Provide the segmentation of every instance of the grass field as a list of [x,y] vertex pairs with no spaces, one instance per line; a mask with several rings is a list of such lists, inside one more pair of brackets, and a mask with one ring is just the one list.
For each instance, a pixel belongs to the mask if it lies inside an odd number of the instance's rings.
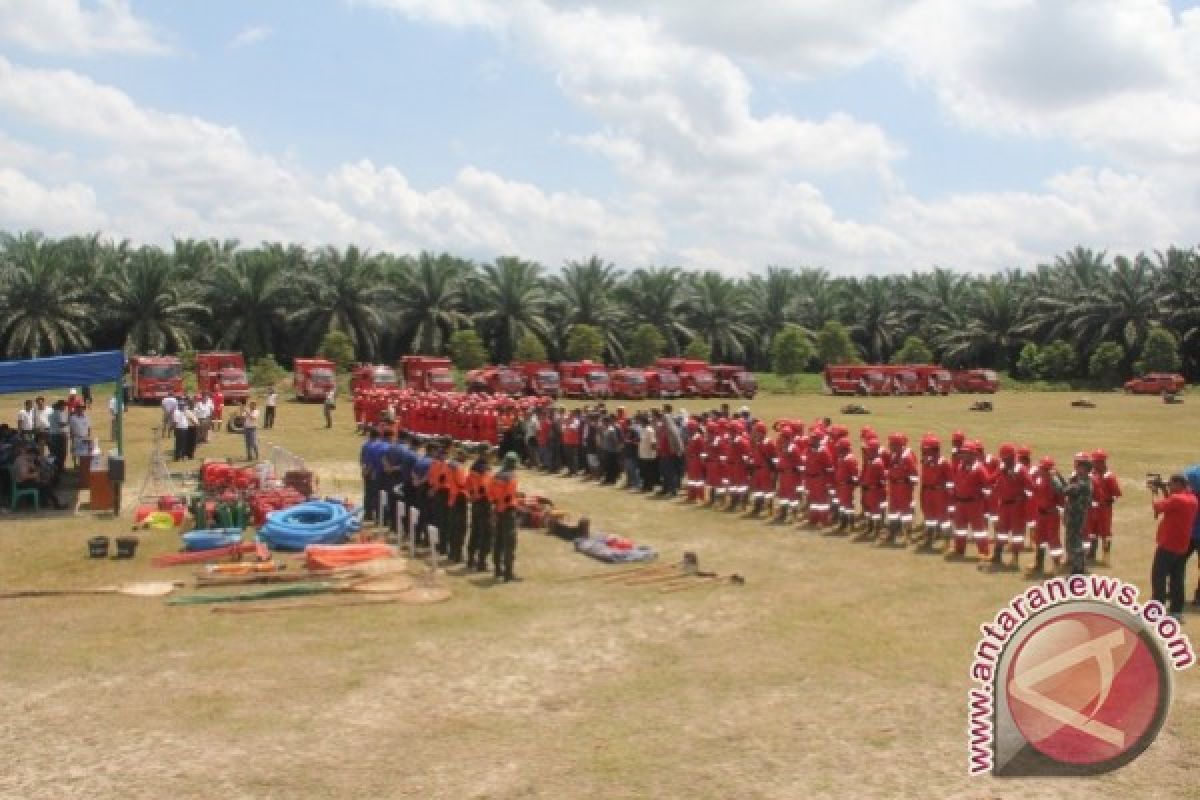
[[[1021,574],[982,574],[975,564],[864,544],[644,497],[563,478],[523,475],[524,485],[551,496],[562,509],[591,516],[594,530],[623,534],[655,546],[672,562],[686,549],[698,552],[702,567],[745,575],[748,585],[662,595],[651,588],[562,580],[598,569],[557,539],[524,531],[518,553],[519,583],[506,585],[450,571],[451,602],[429,607],[388,606],[237,616],[125,597],[12,600],[0,602],[0,746],[9,764],[0,774],[0,796],[16,798],[534,798],[660,798],[949,797],[998,798],[1197,797],[1195,764],[1200,762],[1200,680],[1194,672],[1177,675],[1176,698],[1166,728],[1148,752],[1120,772],[1092,780],[1016,781],[966,778],[965,744],[967,673],[979,626],[1028,582]],[[1015,439],[1066,462],[1076,449],[1105,446],[1127,494],[1117,508],[1113,574],[1138,583],[1147,595],[1154,528],[1142,475],[1197,462],[1198,403],[1166,407],[1156,399],[1094,394],[1098,409],[1072,409],[1069,395],[1004,393],[991,414],[966,413],[971,398],[871,399],[873,415],[844,421],[913,434],[962,428],[991,445]],[[160,577],[147,558],[179,547],[176,534],[145,534],[135,563],[85,559],[87,537],[126,530],[128,522],[74,515],[0,514],[0,586],[86,586]],[[320,408],[287,403],[269,440],[304,455],[330,493],[357,495],[357,446],[344,405],[335,431],[320,428]],[[751,405],[762,418],[837,416],[838,398],[764,396]],[[157,410],[133,409],[128,423],[129,485],[136,490],[145,469]],[[201,455],[241,457],[241,439],[222,436]]]

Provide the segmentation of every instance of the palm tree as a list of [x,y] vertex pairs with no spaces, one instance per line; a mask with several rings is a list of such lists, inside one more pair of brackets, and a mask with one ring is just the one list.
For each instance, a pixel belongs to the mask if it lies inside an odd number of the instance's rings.
[[1156,289],[1158,310],[1166,326],[1177,335],[1181,343],[1181,353],[1185,360],[1185,365],[1194,369],[1200,361],[1200,256],[1192,249],[1184,250],[1172,247],[1164,253],[1156,251],[1159,279]]
[[301,275],[298,284],[302,293],[299,308],[290,315],[289,320],[314,351],[321,340],[329,332],[340,331],[348,335],[353,343],[357,357],[372,360],[376,358],[385,329],[388,306],[394,296],[393,290],[384,283],[380,262],[355,246],[350,244],[343,253],[333,246],[322,248],[312,260],[311,272]]
[[90,344],[89,329],[91,306],[87,303],[86,288],[71,278],[58,247],[37,233],[28,232],[15,236],[0,233],[0,343],[6,356],[12,358],[38,357],[87,349]]
[[884,363],[897,346],[902,330],[901,316],[895,305],[897,300],[896,282],[893,278],[872,276],[862,279],[851,279],[841,284],[843,321],[867,360],[872,363]]
[[456,330],[470,325],[470,320],[464,309],[463,286],[474,265],[443,253],[439,256],[423,251],[411,266],[396,264],[389,274],[397,296],[397,317],[399,337],[405,348],[428,354],[439,354],[443,352],[450,337]]
[[105,316],[123,335],[123,349],[129,354],[150,352],[169,353],[192,349],[194,340],[201,330],[200,324],[207,314],[207,305],[192,299],[199,294],[192,282],[181,278],[179,270],[165,253],[157,247],[145,246],[136,251],[122,269],[111,270],[105,275],[100,292]]
[[694,337],[696,332],[688,325],[689,292],[681,269],[677,267],[637,268],[616,290],[617,298],[625,310],[631,328],[642,323],[649,323],[656,326],[667,342],[667,349],[670,354],[677,355],[682,351],[684,342]]
[[616,364],[622,361],[624,347],[621,335],[621,311],[615,300],[616,289],[623,273],[614,266],[593,255],[583,261],[571,261],[564,264],[560,275],[550,276],[546,282],[551,304],[555,307],[551,314],[562,325],[586,324],[596,327],[605,337],[607,357]]
[[498,364],[511,362],[518,340],[529,332],[545,341],[547,337],[547,320],[545,314],[548,301],[548,295],[542,278],[540,265],[514,257],[499,257],[492,263],[483,266],[476,285],[485,307],[475,313],[475,319]]
[[1158,317],[1156,288],[1157,278],[1152,261],[1140,255],[1132,260],[1122,256],[1117,256],[1111,269],[1090,291],[1078,298],[1070,313],[1070,330],[1082,353],[1087,354],[1104,341],[1116,341],[1124,346],[1126,361],[1123,367],[1128,369],[1140,354],[1151,325]]
[[743,289],[737,283],[712,270],[691,276],[690,286],[691,296],[688,314],[689,324],[696,334],[704,338],[712,346],[712,359],[717,362],[726,360],[739,361],[744,359],[746,344],[752,337],[751,327],[746,322],[748,307]]
[[810,330],[819,330],[828,321],[837,319],[842,293],[838,284],[832,281],[827,270],[820,268],[801,268],[795,277],[795,290],[797,297],[797,313],[800,324]]
[[258,249],[237,252],[231,262],[217,266],[207,282],[205,294],[214,319],[223,321],[216,341],[220,346],[241,350],[248,361],[265,355],[278,355],[291,350],[286,343],[285,328],[287,317],[298,297],[295,287],[299,273],[291,267],[292,257],[282,248],[265,247]]
[[1002,368],[1014,364],[1020,349],[1026,340],[1019,334],[1029,300],[1018,272],[1005,275],[998,275],[974,284],[962,313],[962,327],[941,329],[936,342],[942,353],[942,363],[951,366],[991,366]]
[[211,239],[201,241],[190,239],[174,239],[173,244],[173,261],[180,277],[200,283],[208,279],[218,268],[231,262],[238,246],[237,240],[230,239],[222,241]]
[[766,275],[751,275],[745,285],[745,294],[747,301],[747,319],[753,330],[749,357],[756,366],[766,367],[773,341],[784,325],[795,320],[797,316],[798,299],[796,289],[797,280],[794,272],[788,268],[769,266]]

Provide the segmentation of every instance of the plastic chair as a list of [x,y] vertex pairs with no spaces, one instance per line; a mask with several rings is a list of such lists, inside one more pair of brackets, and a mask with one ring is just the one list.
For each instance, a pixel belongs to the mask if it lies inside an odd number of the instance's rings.
[[9,465],[3,468],[8,472],[11,489],[10,511],[15,512],[21,500],[27,497],[32,500],[35,511],[40,511],[40,492],[35,488],[18,488],[14,466]]

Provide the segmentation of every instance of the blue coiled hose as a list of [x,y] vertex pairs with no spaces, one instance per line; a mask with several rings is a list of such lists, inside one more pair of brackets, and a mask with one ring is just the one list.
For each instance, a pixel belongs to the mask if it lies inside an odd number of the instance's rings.
[[359,530],[361,526],[361,511],[349,511],[342,504],[319,500],[307,502],[268,514],[265,524],[258,529],[257,538],[275,550],[294,552],[302,552],[309,544],[339,544],[345,542],[351,533]]

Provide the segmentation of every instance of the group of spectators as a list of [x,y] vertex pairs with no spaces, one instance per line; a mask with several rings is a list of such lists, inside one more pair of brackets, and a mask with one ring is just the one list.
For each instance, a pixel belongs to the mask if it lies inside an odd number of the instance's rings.
[[5,482],[14,482],[17,488],[33,488],[39,491],[41,503],[56,508],[66,508],[56,492],[68,467],[78,468],[81,459],[90,458],[100,447],[93,433],[88,413],[92,399],[90,388],[85,386],[81,391],[71,388],[67,397],[49,402],[44,395],[25,401],[17,413],[14,428],[5,423],[0,424],[0,471]]
[[[568,411],[562,407],[530,408],[501,436],[501,452],[516,452],[526,466],[550,473],[565,471],[570,477],[581,474],[607,485],[615,485],[624,477],[624,488],[675,498],[680,491],[685,447],[684,425],[687,418],[685,410],[677,412],[670,403],[626,417],[624,407],[611,412],[603,402],[595,406]],[[716,413],[730,414],[728,405]],[[739,413],[749,414],[748,408]]]

